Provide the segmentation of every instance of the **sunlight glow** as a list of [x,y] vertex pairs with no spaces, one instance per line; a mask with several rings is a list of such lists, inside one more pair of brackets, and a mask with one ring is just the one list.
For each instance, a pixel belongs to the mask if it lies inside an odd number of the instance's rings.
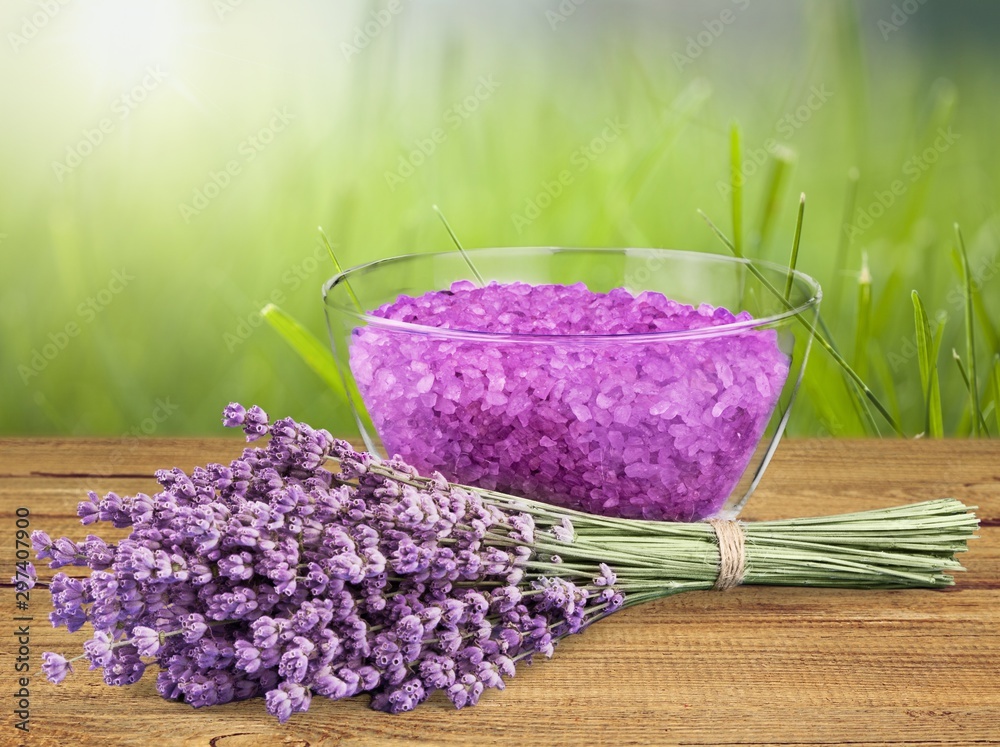
[[169,0],[91,0],[80,7],[82,15],[77,36],[82,62],[93,67],[92,74],[98,79],[108,81],[134,75],[135,71],[151,64],[168,65],[176,50],[181,29],[177,3]]

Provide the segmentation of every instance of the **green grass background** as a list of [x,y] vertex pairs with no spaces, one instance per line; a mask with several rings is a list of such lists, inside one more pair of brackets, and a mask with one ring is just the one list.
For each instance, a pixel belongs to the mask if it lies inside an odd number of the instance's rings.
[[[837,343],[912,436],[924,429],[924,413],[910,292],[918,289],[931,319],[946,318],[939,363],[946,434],[970,433],[969,394],[950,355],[953,347],[967,358],[963,285],[953,262],[954,222],[962,225],[980,311],[976,318],[978,385],[990,430],[997,435],[991,367],[1000,315],[998,88],[1000,11],[990,2],[864,2],[528,0],[337,2],[68,0],[64,3],[7,2],[0,10],[0,93],[5,112],[0,140],[0,432],[7,434],[217,434],[221,409],[230,400],[259,403],[274,415],[293,415],[343,434],[353,431],[345,406],[254,313],[272,299],[325,340],[320,284],[333,270],[319,249],[316,227],[323,224],[344,264],[451,247],[430,205],[440,205],[465,245],[657,246],[726,252],[695,212],[702,209],[730,234],[729,129],[738,121],[746,160],[743,239],[749,255],[787,262],[800,191],[808,195],[799,266],[824,285],[823,315]],[[816,347],[789,432],[796,435],[868,434],[839,369]],[[773,144],[795,153],[764,236],[759,233],[770,197]],[[861,235],[845,240],[845,205],[852,169],[857,168],[856,206],[878,216]],[[180,209],[233,161],[239,169],[196,216]],[[69,174],[56,166],[104,119],[108,132]],[[531,202],[566,170],[571,182],[525,225]],[[858,302],[863,253],[870,269],[870,307]],[[902,188],[885,210],[869,207],[898,180]],[[266,141],[277,109],[288,122]],[[398,180],[401,158],[422,162]],[[146,81],[133,102],[119,98]]]

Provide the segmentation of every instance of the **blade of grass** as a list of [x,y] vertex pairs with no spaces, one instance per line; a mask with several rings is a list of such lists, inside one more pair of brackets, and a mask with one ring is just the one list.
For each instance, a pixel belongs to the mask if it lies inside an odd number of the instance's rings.
[[862,252],[862,266],[858,281],[858,300],[854,356],[854,368],[860,377],[866,378],[868,374],[868,346],[870,337],[872,300],[871,293],[872,280],[868,263],[867,252]]
[[983,300],[982,295],[977,283],[973,282],[972,287],[972,297],[975,313],[982,331],[985,343],[990,351],[1000,354],[1000,334],[995,327]]
[[731,209],[733,232],[733,243],[737,257],[743,257],[742,229],[743,185],[741,135],[738,124],[734,122],[731,126],[730,133],[730,175],[731,197]]
[[705,78],[696,78],[683,90],[674,99],[666,110],[657,141],[651,143],[642,156],[634,161],[630,169],[626,171],[619,188],[612,192],[621,195],[625,204],[631,206],[655,173],[657,167],[674,144],[680,134],[711,95],[712,91],[711,86]]
[[262,316],[270,325],[301,358],[330,388],[342,401],[348,401],[342,377],[330,350],[294,318],[273,304],[269,304],[260,311]]
[[966,344],[967,348],[969,374],[967,379],[971,400],[973,431],[974,436],[982,435],[980,431],[981,411],[978,385],[977,364],[976,364],[971,272],[964,240],[959,225],[955,222],[954,227],[957,245],[961,254],[965,297]]
[[[833,358],[899,436],[905,437],[905,433],[892,415],[874,393],[830,342],[816,329],[814,325],[804,318],[801,313],[796,313],[795,317],[810,333],[813,337]],[[791,303],[785,300],[780,290],[775,287],[759,270],[752,261],[748,261],[747,267],[754,276],[776,297],[783,302],[787,310],[793,310]],[[741,257],[734,244],[708,217],[703,211],[699,210],[699,214],[717,236],[735,256]]]
[[778,211],[778,207],[784,184],[796,157],[795,152],[790,148],[782,146],[776,146],[772,153],[773,158],[766,189],[755,244],[756,251],[759,257],[761,248],[769,241],[773,224]]
[[[982,413],[977,409],[970,408],[969,413],[972,423],[972,434],[978,437],[984,433],[988,434],[988,428]],[[960,355],[953,347],[952,353],[966,387],[969,392],[971,398],[972,388],[970,378]]]
[[940,324],[936,334],[932,335],[929,321],[925,308],[917,291],[913,290],[911,296],[914,308],[917,348],[922,390],[925,406],[924,432],[933,438],[943,438],[943,421],[937,363],[938,350],[942,336],[943,323]]
[[[331,259],[338,274],[343,274],[344,270],[335,252],[332,244],[321,225],[318,229],[321,239]],[[348,281],[344,279],[345,287],[352,301],[359,312],[363,315],[365,311],[358,298],[351,287]]]
[[840,304],[843,282],[847,269],[847,256],[850,245],[850,233],[847,229],[851,224],[855,206],[859,180],[860,176],[857,168],[851,167],[848,172],[848,180],[844,204],[844,208],[835,261],[834,266],[834,277],[831,288],[830,300],[835,311],[839,308]]
[[[910,156],[924,152],[935,143],[943,129],[948,127],[956,110],[957,98],[957,89],[954,83],[942,77],[935,80],[929,93],[931,111]],[[896,236],[901,239],[920,219],[927,211],[927,202],[934,179],[925,177],[915,181],[912,188],[908,190],[902,218],[897,224]],[[941,169],[942,157],[927,164],[927,175]],[[903,153],[901,161],[906,160],[907,154]]]
[[871,357],[871,364],[887,400],[887,405],[898,422],[902,422],[903,418],[893,375],[888,364],[887,359],[877,340],[871,341],[875,349]]
[[801,193],[793,242],[788,268],[784,296],[786,303],[790,298],[793,282],[794,274],[797,264],[806,198],[805,193]]
[[[801,194],[793,245],[789,262],[789,269],[786,279],[785,293],[784,297],[787,304],[789,300],[795,271],[797,264],[806,197],[804,193]],[[881,435],[879,428],[862,394],[853,383],[848,382],[854,408],[860,422],[872,433]],[[832,336],[820,316],[818,320],[822,331],[825,336],[832,340]],[[869,311],[868,315],[870,318],[870,292],[869,295]],[[868,371],[859,375],[866,376]],[[867,363],[867,355],[863,360]]]
[[432,209],[437,213],[454,243],[479,283],[480,287],[484,287],[486,283],[483,277],[475,266],[470,257],[460,242],[443,213],[437,205],[432,205]]

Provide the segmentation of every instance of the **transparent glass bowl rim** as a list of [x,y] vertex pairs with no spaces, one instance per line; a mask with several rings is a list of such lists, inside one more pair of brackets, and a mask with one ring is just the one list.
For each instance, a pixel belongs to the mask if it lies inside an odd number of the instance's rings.
[[[822,291],[816,280],[798,270],[790,271],[794,282],[810,291],[810,297],[798,305],[773,315],[688,330],[611,334],[583,333],[561,334],[537,333],[505,333],[437,327],[377,317],[331,301],[328,294],[341,283],[349,283],[351,276],[403,261],[411,261],[446,256],[460,256],[457,250],[405,254],[376,260],[349,268],[331,277],[322,288],[323,299],[327,305],[372,327],[393,331],[466,341],[550,344],[557,343],[643,343],[710,339],[776,325],[818,305],[822,298]],[[689,250],[647,248],[531,247],[485,247],[465,250],[469,254],[501,251],[524,254],[588,253],[616,255],[655,255],[709,263],[740,265],[779,272],[787,277],[790,269],[772,262]]]

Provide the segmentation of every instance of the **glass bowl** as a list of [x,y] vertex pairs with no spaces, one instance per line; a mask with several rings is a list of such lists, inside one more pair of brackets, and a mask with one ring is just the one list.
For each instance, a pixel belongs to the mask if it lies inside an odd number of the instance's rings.
[[674,249],[477,248],[466,252],[485,282],[571,285],[582,282],[593,293],[623,288],[635,295],[650,290],[696,308],[703,304],[732,311],[712,327],[631,334],[503,334],[436,327],[381,318],[369,312],[404,296],[416,297],[475,277],[460,252],[407,255],[367,263],[334,276],[322,288],[331,343],[365,446],[381,456],[398,455],[425,474],[437,470],[451,481],[506,492],[598,514],[659,520],[687,521],[736,516],[755,488],[783,432],[812,341],[805,322],[814,323],[822,294],[816,281],[779,265]]

